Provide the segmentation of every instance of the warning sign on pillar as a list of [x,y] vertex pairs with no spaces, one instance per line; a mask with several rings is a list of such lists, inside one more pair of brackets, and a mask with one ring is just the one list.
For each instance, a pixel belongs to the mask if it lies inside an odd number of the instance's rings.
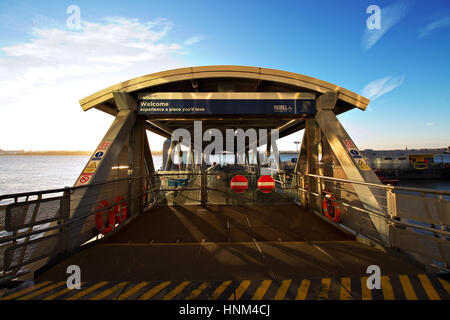
[[102,141],[98,147],[96,153],[100,151],[102,151],[107,150],[111,143],[110,141]]
[[93,161],[89,163],[86,167],[83,173],[95,173],[95,172],[97,168],[97,163]]
[[93,174],[89,173],[82,173],[77,181],[76,186],[88,184],[89,183],[91,178]]
[[248,188],[248,181],[246,177],[241,175],[236,175],[231,179],[230,186],[233,191],[237,193],[241,193],[245,192]]
[[272,177],[272,176],[267,175],[263,175],[258,179],[257,186],[260,191],[264,193],[270,193],[275,187],[275,181]]
[[366,162],[362,159],[358,159],[357,162],[360,169],[361,170],[370,170],[370,168]]
[[344,139],[343,141],[347,149],[352,149],[356,148],[352,141],[347,139]]

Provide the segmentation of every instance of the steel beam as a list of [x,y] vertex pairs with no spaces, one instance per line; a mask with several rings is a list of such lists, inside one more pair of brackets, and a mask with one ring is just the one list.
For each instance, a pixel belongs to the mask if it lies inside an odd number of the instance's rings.
[[[351,142],[356,147],[350,137],[337,118],[333,111],[337,100],[337,93],[333,92],[322,94],[316,101],[317,111],[315,118],[323,134],[330,146],[335,156],[339,162],[349,180],[362,181],[376,183],[380,183],[378,179],[372,170],[360,170],[356,159],[352,157],[346,145]],[[353,184],[356,193],[366,209],[372,211],[382,213],[381,207],[372,191],[366,186]],[[385,220],[374,215],[370,215],[371,220],[377,230],[381,240],[387,245],[389,245],[389,227]]]
[[[117,91],[113,93],[119,111],[115,119],[94,153],[89,160],[81,175],[79,177],[75,185],[92,185],[106,182],[112,168],[124,146],[136,121],[136,111],[137,103],[128,93]],[[93,204],[98,197],[101,191],[103,186],[93,186],[76,190],[71,198],[73,199],[71,204],[72,208],[70,218],[73,219],[84,215],[91,210]],[[79,222],[74,223],[72,227],[69,231],[69,250],[77,247],[94,236],[91,230],[85,230],[84,226],[87,220],[84,219]],[[95,172],[89,172],[86,176],[86,171],[93,158],[95,158],[98,150],[102,150],[104,154],[101,159],[97,164]],[[82,177],[90,177],[85,179]]]
[[[305,133],[307,145],[307,174],[319,174],[319,164],[318,155],[319,147],[318,147],[321,142],[321,136],[320,129],[317,124],[316,120],[313,118],[308,118],[306,121],[306,128]],[[313,196],[312,192],[319,194],[321,194],[321,192],[318,179],[308,176],[308,181],[309,205],[316,210],[321,211],[321,198]]]
[[144,184],[145,180],[144,176],[145,174],[144,153],[145,131],[144,120],[142,117],[137,119],[131,131],[129,138],[129,167],[131,175],[130,188],[128,189],[129,193],[129,201],[130,215],[143,214],[143,202]]

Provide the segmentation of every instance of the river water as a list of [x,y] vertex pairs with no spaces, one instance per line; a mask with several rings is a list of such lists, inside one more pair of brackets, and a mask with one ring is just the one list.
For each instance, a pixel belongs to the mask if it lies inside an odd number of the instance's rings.
[[[2,155],[0,158],[0,195],[49,189],[63,188],[67,186],[72,187],[90,157],[85,155],[81,156],[31,156],[9,155]],[[160,168],[162,161],[161,156],[154,156],[155,168]]]
[[[49,189],[62,188],[66,186],[73,186],[77,178],[89,159],[89,156],[30,156],[8,155],[0,155],[0,195]],[[450,180],[404,180],[400,182],[401,186],[436,189],[443,190],[450,190]],[[162,157],[158,155],[153,156],[156,170],[160,168],[162,164]]]

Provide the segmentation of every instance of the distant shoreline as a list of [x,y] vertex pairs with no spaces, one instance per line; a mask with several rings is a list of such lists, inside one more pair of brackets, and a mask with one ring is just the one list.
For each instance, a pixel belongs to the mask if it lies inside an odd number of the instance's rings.
[[[0,152],[0,156],[54,156],[88,156],[92,155],[93,151],[40,151],[18,152],[11,152],[3,151],[5,152]],[[155,151],[151,153],[154,155],[161,155],[161,151]]]

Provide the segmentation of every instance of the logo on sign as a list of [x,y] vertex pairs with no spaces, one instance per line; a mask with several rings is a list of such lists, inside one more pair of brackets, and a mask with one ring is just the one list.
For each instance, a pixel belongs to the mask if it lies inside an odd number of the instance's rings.
[[351,155],[352,153],[353,158],[362,158],[362,157],[359,152],[358,150],[352,149],[350,151]]
[[97,161],[102,159],[102,158],[104,154],[104,152],[100,151],[98,152],[96,152],[92,160],[97,160]]
[[274,112],[284,112],[291,113],[293,110],[291,106],[285,105],[274,105],[273,108]]

